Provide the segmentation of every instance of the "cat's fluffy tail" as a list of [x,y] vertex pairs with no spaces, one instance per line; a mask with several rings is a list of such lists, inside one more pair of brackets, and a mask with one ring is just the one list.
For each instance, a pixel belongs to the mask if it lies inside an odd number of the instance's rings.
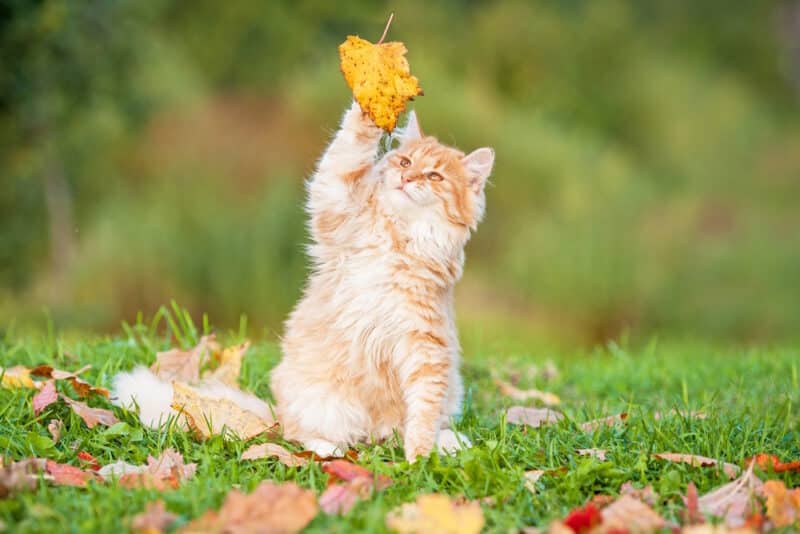
[[[173,396],[172,384],[159,378],[148,368],[140,366],[129,372],[123,372],[116,375],[113,380],[113,404],[134,411],[138,405],[140,419],[143,425],[153,428],[157,428],[168,421],[171,416],[175,416],[179,413],[171,407]],[[206,380],[193,387],[200,397],[215,399],[226,399],[249,411],[265,420],[271,420],[273,417],[270,405],[256,396],[227,385],[217,380]]]

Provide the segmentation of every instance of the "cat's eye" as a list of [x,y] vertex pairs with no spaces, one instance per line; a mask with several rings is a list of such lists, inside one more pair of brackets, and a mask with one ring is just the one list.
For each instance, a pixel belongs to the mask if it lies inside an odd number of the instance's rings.
[[427,178],[432,181],[441,181],[443,180],[443,176],[437,172],[433,171],[428,173],[427,174]]
[[405,157],[401,157],[400,162],[401,163],[399,163],[401,167],[406,168],[410,166],[411,165],[411,161],[409,158]]

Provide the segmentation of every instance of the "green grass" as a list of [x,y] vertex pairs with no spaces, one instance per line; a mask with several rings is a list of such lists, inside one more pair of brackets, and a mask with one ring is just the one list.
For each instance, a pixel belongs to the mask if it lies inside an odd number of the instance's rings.
[[[798,375],[800,352],[795,348],[733,348],[686,342],[655,343],[637,349],[614,345],[588,352],[504,352],[493,345],[468,340],[463,371],[468,389],[464,416],[457,425],[476,445],[452,458],[435,456],[412,465],[403,462],[402,447],[395,443],[361,447],[359,463],[393,478],[396,484],[339,518],[319,514],[309,527],[308,532],[383,531],[386,512],[421,493],[440,492],[472,498],[494,496],[499,504],[483,507],[488,532],[504,532],[526,525],[540,525],[562,516],[597,493],[615,494],[623,482],[630,480],[637,486],[651,484],[661,497],[657,509],[674,520],[689,481],[695,481],[701,494],[726,481],[722,472],[651,460],[650,453],[667,451],[699,454],[737,463],[758,452],[775,453],[785,460],[800,458]],[[14,459],[39,456],[78,465],[77,451],[87,451],[105,464],[121,459],[137,464],[171,446],[198,465],[196,477],[175,491],[128,490],[112,485],[92,484],[86,489],[42,485],[35,491],[0,500],[0,520],[12,532],[113,532],[127,529],[130,517],[142,511],[147,502],[161,497],[170,511],[179,515],[178,526],[219,505],[232,486],[251,489],[263,479],[292,480],[319,493],[325,488],[327,476],[316,463],[300,468],[287,468],[273,460],[242,462],[239,458],[246,444],[213,439],[202,444],[174,427],[159,433],[142,427],[134,414],[114,409],[122,423],[110,428],[98,427],[90,430],[62,404],[53,405],[36,418],[31,407],[32,391],[0,389],[0,455]],[[7,334],[0,344],[1,365],[52,363],[67,370],[90,362],[94,367],[84,376],[92,382],[108,386],[113,375],[138,363],[152,363],[156,351],[177,343],[191,344],[199,334],[184,316],[170,331],[179,335],[171,339],[142,324],[125,328],[122,336],[74,338]],[[566,419],[554,425],[535,430],[504,424],[504,408],[514,403],[500,396],[489,372],[523,373],[551,359],[561,373],[548,383],[536,378],[522,381],[522,386],[536,386],[560,394]],[[268,372],[280,355],[274,342],[255,342],[243,367],[242,385],[262,396],[268,396]],[[630,414],[626,424],[586,434],[574,423],[624,411]],[[524,470],[562,467],[567,467],[566,474],[541,478],[533,495],[523,485]],[[654,412],[673,409],[706,411],[707,420],[672,417],[655,421]],[[54,445],[45,427],[53,417],[64,420],[64,435]],[[575,455],[576,448],[607,448],[607,462]],[[800,475],[783,475],[787,484],[800,485]],[[237,341],[242,335],[233,332],[220,336],[226,341]]]

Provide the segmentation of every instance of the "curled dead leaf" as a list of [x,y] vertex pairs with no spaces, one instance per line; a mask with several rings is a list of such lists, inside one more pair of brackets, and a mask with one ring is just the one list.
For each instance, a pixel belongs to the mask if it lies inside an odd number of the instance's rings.
[[56,389],[54,380],[51,379],[44,383],[40,390],[35,394],[32,400],[33,413],[38,416],[43,410],[58,400],[58,394]]
[[722,518],[728,527],[737,528],[745,525],[748,518],[758,511],[758,504],[754,496],[764,483],[752,472],[755,465],[751,464],[749,468],[738,478],[700,497],[697,504],[700,511],[704,514]]
[[245,494],[237,490],[231,490],[219,511],[210,511],[179,529],[182,533],[246,533],[267,532],[277,534],[288,534],[299,532],[317,515],[318,507],[314,493],[301,488],[293,482],[278,484],[271,481],[263,481],[251,494]]
[[211,359],[213,353],[221,349],[213,334],[208,336],[203,336],[198,344],[189,350],[173,349],[157,353],[155,362],[149,369],[161,379],[168,382],[173,381],[179,381],[187,383],[199,382],[201,366]]
[[90,429],[99,424],[109,427],[119,422],[115,415],[110,410],[98,408],[92,408],[82,402],[76,401],[62,394],[61,399],[83,420]]
[[510,383],[495,377],[494,381],[502,394],[519,401],[532,400],[537,400],[548,406],[553,406],[561,403],[561,399],[555,394],[534,389],[521,390]]
[[54,443],[56,443],[59,441],[63,427],[62,421],[56,419],[52,419],[48,424],[47,428],[52,438]]
[[712,467],[721,466],[724,473],[731,479],[736,478],[739,474],[740,468],[734,464],[721,462],[715,459],[697,455],[677,453],[670,453],[658,453],[651,455],[655,458],[666,461],[680,463],[685,463],[695,467]]
[[772,471],[776,473],[789,472],[800,472],[800,461],[785,462],[781,462],[779,458],[775,455],[761,453],[745,460],[744,465],[748,465],[754,461],[756,466],[765,471]]
[[250,341],[246,341],[240,344],[228,347],[219,352],[214,352],[214,358],[219,362],[219,366],[214,370],[207,374],[206,378],[214,379],[233,387],[238,387],[238,382],[241,370],[242,362],[244,356],[250,345]]
[[92,480],[98,480],[98,478],[94,473],[86,471],[77,467],[66,464],[61,464],[48,459],[46,463],[45,471],[52,476],[52,482],[56,485],[62,485],[80,487],[84,487]]
[[1,386],[9,389],[24,388],[36,389],[36,385],[30,377],[30,370],[22,365],[18,365],[10,368],[4,368],[0,367],[0,384]]
[[143,512],[133,517],[131,521],[131,530],[137,534],[153,534],[162,532],[170,526],[177,518],[177,516],[167,511],[164,503],[161,499],[153,502],[147,503]]
[[296,467],[306,465],[309,461],[301,456],[297,456],[280,445],[272,443],[265,443],[251,446],[242,453],[241,460],[251,460],[275,457],[283,464],[290,467]]
[[173,381],[173,398],[172,407],[183,415],[190,428],[202,439],[207,439],[213,435],[221,434],[226,437],[232,434],[245,441],[261,434],[275,432],[278,423],[273,419],[266,419],[259,415],[242,407],[230,400],[222,398],[211,398],[202,396],[199,391],[181,382]]
[[480,532],[484,524],[483,512],[478,504],[473,502],[461,504],[452,501],[448,496],[440,494],[419,495],[414,503],[407,503],[387,514],[386,519],[386,524],[388,528],[402,534],[438,533],[445,534],[476,534]]
[[586,432],[592,432],[600,428],[613,426],[617,424],[625,422],[628,416],[627,412],[618,414],[585,422],[579,424],[580,428]]
[[177,489],[184,481],[192,478],[195,474],[197,465],[193,463],[185,463],[182,454],[170,448],[163,451],[159,457],[148,456],[148,462],[146,466],[132,466],[123,462],[104,467],[98,472],[104,479],[113,476],[118,477],[120,486],[128,488],[135,488],[142,487],[161,491]]
[[546,408],[534,408],[518,406],[511,406],[506,413],[506,419],[509,423],[529,426],[533,428],[537,428],[545,424],[554,423],[564,418],[562,414],[556,411]]

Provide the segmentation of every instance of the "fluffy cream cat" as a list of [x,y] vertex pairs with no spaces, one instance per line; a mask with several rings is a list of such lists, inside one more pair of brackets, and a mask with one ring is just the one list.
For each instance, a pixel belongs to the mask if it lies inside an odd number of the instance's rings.
[[284,358],[271,374],[271,387],[277,401],[277,414],[286,438],[299,441],[322,456],[337,455],[355,442],[388,438],[396,428],[402,434],[406,458],[411,461],[430,452],[437,445],[446,451],[468,442],[448,429],[450,418],[459,412],[463,391],[459,370],[460,350],[453,312],[453,286],[462,274],[465,245],[484,213],[484,187],[493,167],[494,152],[485,147],[466,155],[422,134],[413,111],[397,148],[377,158],[381,132],[355,103],[344,115],[340,129],[322,157],[308,185],[308,210],[313,241],[308,250],[314,266],[303,296],[286,322],[282,345]]

